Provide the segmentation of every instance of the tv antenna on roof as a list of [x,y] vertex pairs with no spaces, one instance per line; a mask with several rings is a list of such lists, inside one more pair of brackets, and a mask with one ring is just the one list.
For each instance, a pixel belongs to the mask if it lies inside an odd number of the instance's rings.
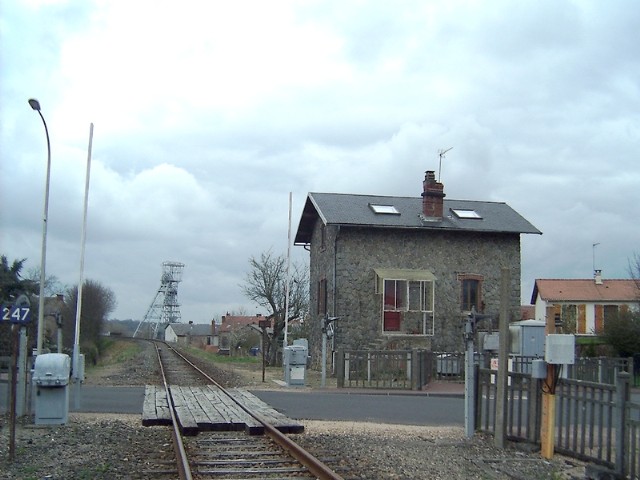
[[445,154],[453,148],[454,147],[450,147],[446,149],[440,149],[438,153],[439,153],[439,167],[438,178],[438,182],[440,182],[442,160]]

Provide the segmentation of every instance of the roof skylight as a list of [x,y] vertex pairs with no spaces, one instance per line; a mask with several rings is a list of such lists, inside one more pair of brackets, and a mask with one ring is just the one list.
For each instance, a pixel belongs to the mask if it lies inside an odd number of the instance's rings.
[[475,211],[476,210],[464,209],[452,209],[453,213],[459,218],[464,219],[482,219],[482,216]]
[[401,213],[392,205],[370,204],[369,203],[369,207],[377,214],[391,214],[398,215]]

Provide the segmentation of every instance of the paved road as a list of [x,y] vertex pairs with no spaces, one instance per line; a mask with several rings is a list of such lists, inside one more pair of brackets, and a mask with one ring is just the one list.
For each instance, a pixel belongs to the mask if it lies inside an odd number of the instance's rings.
[[[73,387],[69,388],[69,412],[75,412],[141,414],[145,388],[143,387],[114,387],[82,386],[79,407],[76,407],[76,396],[75,398]],[[6,383],[0,383],[0,412],[5,413],[8,409],[8,396]],[[32,412],[34,412],[35,399],[32,399]]]
[[464,426],[464,399],[458,398],[436,396],[391,394],[387,395],[358,393],[354,394],[279,390],[277,391],[251,391],[254,395],[289,417],[296,419],[325,420],[360,421],[410,425],[451,426]]
[[[276,390],[272,391],[257,390],[252,392],[264,401],[291,418],[298,419],[350,421],[360,421],[414,425],[453,426],[464,426],[464,399],[459,397],[413,394],[387,394],[361,392],[353,393],[345,391]],[[141,414],[144,395],[144,387],[112,387],[82,386],[79,405],[77,408],[73,388],[70,388],[69,412]],[[0,382],[0,413],[6,413],[8,408],[7,382]],[[633,402],[640,403],[640,390],[634,389],[631,396]]]
[[[276,391],[253,391],[254,394],[277,410],[294,419],[362,421],[416,425],[464,425],[464,407],[462,398],[456,398],[416,395],[396,395],[333,393],[312,391],[280,390]],[[110,387],[82,386],[79,408],[76,404],[73,388],[69,389],[69,412],[118,413],[141,414],[144,395],[144,387]],[[7,412],[7,383],[0,383],[0,412]]]

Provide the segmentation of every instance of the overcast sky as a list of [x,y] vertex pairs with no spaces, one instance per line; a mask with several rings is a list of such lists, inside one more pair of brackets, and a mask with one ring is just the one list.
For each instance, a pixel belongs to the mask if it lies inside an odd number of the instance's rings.
[[[27,258],[26,270],[40,265],[47,144],[41,119],[26,103],[32,96],[39,100],[50,131],[52,156],[46,272],[67,285],[78,284],[84,191],[90,123],[94,128],[84,276],[114,290],[118,305],[112,318],[143,318],[159,287],[164,260],[186,264],[178,291],[183,321],[205,322],[243,306],[249,314],[262,313],[240,293],[250,258],[268,250],[286,255],[289,195],[292,191],[292,237],[308,192],[325,192],[420,196],[425,169],[439,171],[438,151],[452,147],[443,160],[440,174],[447,198],[506,202],[544,233],[522,236],[522,299],[528,304],[535,278],[592,278],[594,265],[608,278],[629,278],[628,260],[640,251],[640,3],[636,1],[454,1],[206,1],[5,0],[0,6],[0,252],[12,259]],[[304,261],[309,257],[301,247],[292,247],[293,260]]]

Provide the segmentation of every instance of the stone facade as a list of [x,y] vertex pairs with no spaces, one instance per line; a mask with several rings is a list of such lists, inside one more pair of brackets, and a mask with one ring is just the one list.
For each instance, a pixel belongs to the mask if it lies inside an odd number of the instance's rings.
[[[321,342],[322,314],[318,313],[320,280],[326,280],[326,310],[328,315],[339,317],[332,347],[350,349],[384,348],[391,349],[422,348],[437,351],[463,350],[461,296],[461,283],[458,275],[472,274],[482,277],[481,290],[485,313],[498,317],[500,304],[501,268],[509,268],[511,280],[510,311],[512,319],[519,319],[520,297],[520,235],[516,233],[502,233],[372,228],[326,225],[318,218],[314,227],[310,244],[310,302],[311,324],[310,347],[312,356],[318,359]],[[383,333],[382,322],[383,315],[382,294],[376,292],[376,269],[382,268],[428,270],[435,276],[434,303],[434,335],[403,335]]]

